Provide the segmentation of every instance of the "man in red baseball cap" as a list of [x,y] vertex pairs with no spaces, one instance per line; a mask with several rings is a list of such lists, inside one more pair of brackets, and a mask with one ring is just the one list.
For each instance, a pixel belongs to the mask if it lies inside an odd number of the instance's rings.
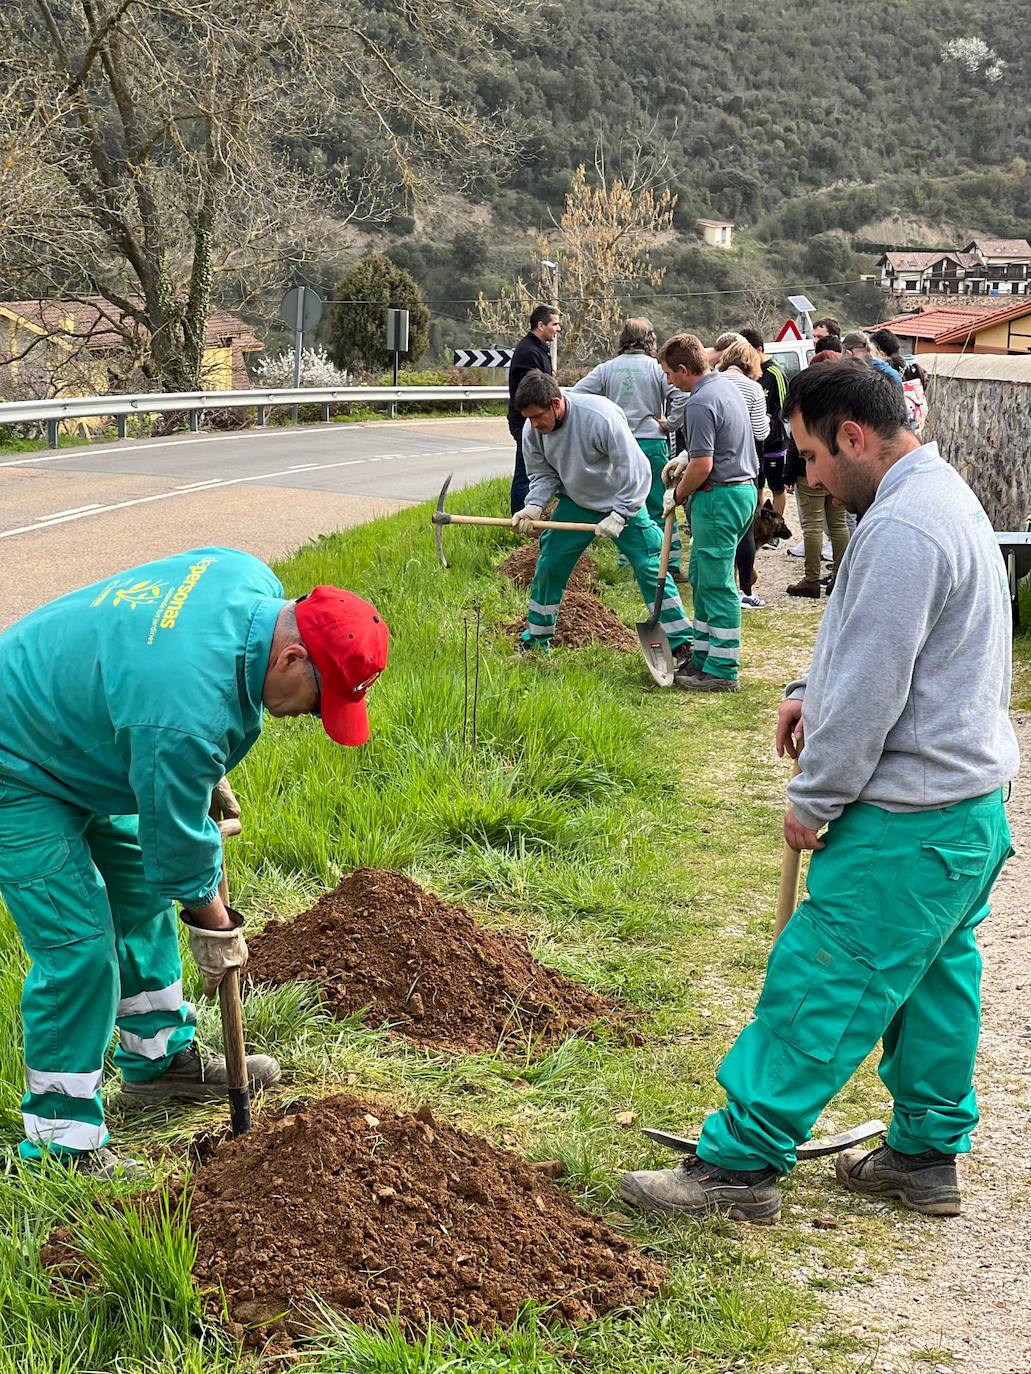
[[[22,1000],[26,1079],[23,1158],[51,1157],[79,1171],[105,1177],[126,1166],[109,1152],[101,1086],[113,1030],[120,1031],[113,1064],[122,1077],[122,1100],[142,1107],[225,1097],[225,1059],[201,1053],[195,1043],[195,1009],[184,995],[176,909],[209,996],[229,971],[247,963],[242,917],[226,907],[219,892],[222,852],[220,831],[209,812],[216,787],[224,810],[240,815],[225,778],[257,741],[266,711],[275,716],[317,715],[333,741],[360,746],[370,736],[365,694],[387,664],[388,630],[375,607],[348,591],[322,585],[294,602],[266,565],[239,550],[205,547],[127,570],[40,607],[0,635],[0,889],[31,961]],[[280,1078],[279,1065],[267,1055],[247,1058],[251,1088],[268,1087]]]

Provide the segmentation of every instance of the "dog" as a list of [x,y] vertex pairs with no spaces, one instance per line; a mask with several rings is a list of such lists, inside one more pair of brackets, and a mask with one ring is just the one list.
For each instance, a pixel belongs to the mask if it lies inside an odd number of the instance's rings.
[[761,507],[757,507],[753,523],[753,531],[756,547],[760,548],[772,539],[788,539],[792,538],[792,532],[783,519],[774,509],[771,501],[767,499]]

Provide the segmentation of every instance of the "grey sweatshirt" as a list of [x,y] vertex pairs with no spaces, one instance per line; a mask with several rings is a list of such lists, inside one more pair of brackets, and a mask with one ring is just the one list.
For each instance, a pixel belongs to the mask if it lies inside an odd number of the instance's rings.
[[563,389],[566,406],[564,422],[549,435],[536,432],[527,419],[523,429],[522,452],[530,484],[526,504],[543,507],[560,491],[587,510],[604,514],[614,511],[628,518],[641,508],[651,485],[651,471],[647,459],[635,440],[622,409],[604,398]]
[[815,830],[837,817],[846,805],[858,800],[894,811],[926,810],[983,795],[1012,779],[1019,766],[1019,749],[1008,715],[1011,673],[1011,615],[1004,567],[990,521],[972,491],[931,442],[904,456],[887,471],[842,560],[806,678],[788,685],[788,695],[803,699],[804,744],[800,774],[787,788],[791,811],[802,824]]
[[626,353],[601,363],[573,386],[573,392],[605,396],[623,410],[635,438],[649,440],[665,438],[654,417],[668,417],[672,429],[681,423],[688,396],[668,382],[657,360],[646,353]]

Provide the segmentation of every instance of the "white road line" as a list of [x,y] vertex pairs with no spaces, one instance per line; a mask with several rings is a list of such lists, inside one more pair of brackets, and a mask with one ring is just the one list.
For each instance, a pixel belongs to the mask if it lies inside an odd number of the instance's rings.
[[299,464],[291,466],[287,471],[294,472],[307,470],[317,466],[318,465],[310,463],[308,464]]
[[59,517],[76,515],[100,508],[100,503],[93,503],[91,504],[75,508],[71,508],[45,516],[37,517],[37,520],[42,521],[54,519]]
[[[91,515],[97,515],[188,494],[200,488],[187,489],[177,488],[171,490],[84,510],[77,513],[42,519],[37,524],[0,531],[0,540],[30,532],[46,529]],[[290,468],[213,482],[202,488],[206,491],[290,475]],[[315,465],[318,470],[325,470],[365,464],[368,460],[356,459]],[[405,504],[415,504],[415,501],[406,501]]]

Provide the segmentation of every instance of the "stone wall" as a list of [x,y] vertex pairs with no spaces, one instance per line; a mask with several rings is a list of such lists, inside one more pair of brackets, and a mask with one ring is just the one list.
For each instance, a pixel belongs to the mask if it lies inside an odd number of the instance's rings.
[[959,471],[979,497],[996,530],[1021,530],[1031,509],[1031,359],[1025,357],[941,354],[920,356],[919,362],[932,374],[928,390],[928,419],[922,438],[936,441],[947,460]]

